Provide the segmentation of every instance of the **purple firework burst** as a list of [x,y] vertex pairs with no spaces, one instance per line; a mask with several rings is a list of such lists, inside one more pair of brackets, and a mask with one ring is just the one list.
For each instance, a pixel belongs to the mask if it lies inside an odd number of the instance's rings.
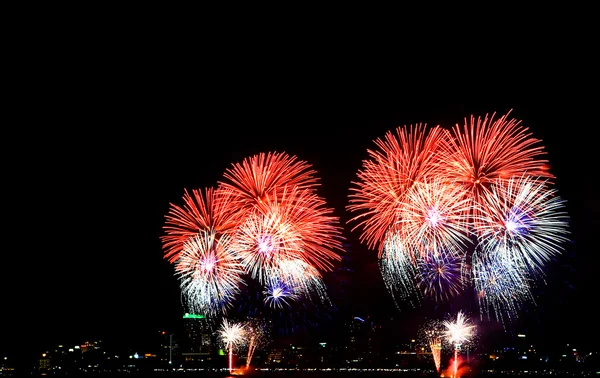
[[439,253],[435,254],[430,254],[420,257],[417,263],[419,274],[417,275],[418,279],[418,286],[425,297],[433,298],[437,301],[448,301],[459,294],[465,288],[464,265],[464,258],[457,255],[446,253]]

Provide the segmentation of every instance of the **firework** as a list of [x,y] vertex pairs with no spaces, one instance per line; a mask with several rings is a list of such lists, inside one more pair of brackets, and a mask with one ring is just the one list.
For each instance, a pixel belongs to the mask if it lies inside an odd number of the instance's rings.
[[326,304],[330,304],[329,298],[327,294],[325,285],[321,274],[317,268],[299,259],[282,260],[275,275],[283,279],[295,288],[297,295],[310,299],[315,295],[319,298],[321,303]]
[[555,256],[561,253],[563,249],[562,244],[568,240],[568,219],[563,202],[554,189],[549,188],[546,182],[527,176],[521,176],[512,178],[494,187],[491,191],[486,193],[486,200],[489,204],[487,213],[476,225],[476,230],[479,235],[479,246],[487,254],[503,253],[505,258],[515,261],[533,274],[541,274],[543,266]]
[[443,321],[443,324],[446,329],[444,335],[447,341],[455,346],[459,346],[464,343],[470,340],[474,334],[476,327],[473,323],[471,323],[470,319],[461,312],[463,311],[458,311],[455,321],[447,320]]
[[499,118],[495,119],[495,113],[484,118],[471,116],[470,121],[465,120],[465,125],[461,128],[458,124],[452,129],[454,138],[450,139],[451,143],[451,151],[447,157],[447,171],[443,174],[446,179],[461,188],[464,198],[469,199],[473,206],[466,207],[475,219],[484,214],[489,205],[493,205],[486,194],[490,192],[493,186],[511,178],[525,174],[535,177],[555,178],[547,169],[548,161],[544,158],[546,154],[539,140],[534,138],[527,128],[522,126],[520,121],[509,117],[510,112]]
[[249,274],[261,283],[268,282],[270,273],[278,266],[280,261],[290,258],[300,258],[302,251],[302,236],[296,229],[292,221],[286,217],[285,210],[289,210],[291,206],[274,207],[269,211],[253,211],[245,220],[236,231],[235,238],[235,248]]
[[[399,219],[391,228],[384,243],[385,258],[381,257],[389,267],[386,271],[393,274],[400,273],[401,282],[413,282],[412,277],[408,280],[402,272],[406,270],[406,263],[414,265],[408,272],[412,276],[416,268],[417,272],[418,287],[423,291],[424,296],[440,300],[445,300],[458,294],[463,287],[462,267],[466,248],[471,242],[467,233],[467,219],[464,215],[465,200],[456,200],[457,192],[456,187],[445,184],[439,180],[431,179],[424,182],[416,182],[407,190],[404,205],[398,209]],[[401,260],[398,254],[402,255]]]
[[474,324],[460,311],[457,314],[455,321],[445,320],[443,324],[446,330],[444,331],[445,340],[454,346],[454,372],[453,376],[457,378],[458,368],[458,351],[461,345],[469,341],[474,335],[476,328]]
[[359,181],[353,183],[350,196],[350,203],[347,207],[348,211],[360,213],[349,221],[357,223],[352,230],[361,227],[362,231],[360,237],[361,242],[365,242],[370,249],[378,249],[381,257],[383,250],[386,234],[391,226],[399,220],[401,211],[406,201],[407,192],[415,182],[421,182],[428,177],[436,177],[441,169],[441,154],[448,149],[449,132],[437,126],[428,131],[423,123],[408,127],[397,127],[395,136],[392,132],[387,132],[384,139],[374,140],[378,150],[368,150],[370,160],[363,161],[363,167],[358,173]]
[[251,208],[275,193],[282,193],[273,190],[285,187],[304,189],[314,189],[318,185],[318,179],[314,176],[315,172],[309,164],[285,153],[270,152],[268,153],[261,153],[245,159],[240,163],[235,164],[224,173],[225,181],[220,181],[220,187],[229,188],[238,194],[242,206]]
[[290,307],[290,302],[297,300],[300,296],[296,292],[297,290],[291,282],[285,282],[279,278],[271,278],[268,283],[263,293],[265,295],[264,302],[273,308],[283,309],[285,307]]
[[[315,294],[325,303],[330,303],[320,271],[332,271],[335,261],[341,260],[342,232],[338,219],[317,192],[318,180],[309,164],[285,153],[257,154],[227,169],[217,189],[185,191],[182,207],[171,203],[164,228],[167,234],[161,237],[165,258],[175,266],[185,304],[192,311],[212,315],[225,314],[232,308],[240,310],[261,299],[262,304],[280,310],[301,299],[312,299]],[[257,280],[262,290],[251,293],[248,280]],[[258,306],[248,313],[259,311]]]
[[283,188],[280,194],[275,194],[258,204],[236,231],[235,238],[235,248],[251,276],[257,279],[262,283],[268,282],[269,276],[277,273],[283,261],[301,260],[318,269],[325,271],[330,271],[333,265],[332,261],[340,260],[341,258],[337,251],[342,251],[341,236],[341,228],[338,224],[338,219],[331,215],[332,210],[325,207],[325,202],[315,194],[305,190]]
[[263,293],[265,295],[264,302],[269,305],[273,308],[277,308],[282,309],[286,306],[289,307],[291,302],[299,298],[299,296],[295,293],[295,289],[288,284],[278,279],[272,279],[266,287]]
[[185,244],[175,265],[176,274],[179,279],[183,296],[189,309],[194,313],[215,314],[219,312],[225,312],[230,307],[233,300],[239,292],[240,285],[245,284],[242,278],[243,268],[236,255],[232,252],[230,238],[226,235],[217,238],[214,232],[204,231],[192,237]]
[[247,342],[248,348],[248,352],[246,362],[246,368],[249,368],[251,363],[252,358],[256,349],[264,345],[268,342],[269,331],[268,324],[264,319],[252,318],[246,321],[244,326]]
[[494,114],[483,117],[466,119],[464,127],[457,125],[449,131],[438,126],[427,132],[424,126],[397,128],[395,134],[387,132],[384,139],[376,139],[377,151],[368,150],[369,157],[357,173],[358,179],[350,190],[348,210],[358,214],[349,220],[356,223],[353,229],[361,228],[360,241],[378,252],[379,266],[386,285],[396,302],[396,294],[404,301],[426,297],[441,303],[457,296],[471,284],[475,287],[482,315],[494,314],[497,319],[513,319],[526,301],[535,304],[531,290],[539,278],[544,278],[544,265],[563,251],[563,244],[568,241],[568,218],[562,201],[551,187],[554,176],[549,172],[544,148],[518,120],[509,118],[510,112],[498,118]]
[[[409,301],[414,298],[420,299],[420,293],[416,285],[417,281],[417,270],[410,253],[407,252],[407,248],[402,239],[398,234],[390,234],[385,240],[384,251],[379,261],[379,267],[388,290],[394,299],[397,294],[402,301]],[[399,304],[394,300],[397,306]]]
[[441,253],[427,255],[419,258],[417,262],[417,285],[425,297],[431,298],[438,302],[448,301],[462,292],[466,285],[468,279],[465,275],[466,268],[463,257],[442,251]]
[[321,274],[316,268],[299,259],[291,259],[289,260],[282,260],[276,268],[272,270],[268,282],[263,291],[265,304],[275,309],[282,309],[291,307],[291,303],[303,299],[312,300],[315,295],[319,298],[321,303],[330,304],[325,285]]
[[177,260],[186,242],[192,237],[204,231],[210,232],[219,235],[232,229],[240,222],[241,213],[231,205],[235,196],[235,192],[225,189],[206,188],[204,196],[201,190],[192,190],[191,195],[186,189],[183,197],[184,207],[171,204],[166,219],[165,227],[166,235],[162,236],[163,248],[165,252],[164,256],[171,264]]
[[466,208],[469,204],[466,200],[462,200],[458,197],[459,193],[457,187],[446,183],[438,179],[427,179],[422,182],[415,182],[407,192],[403,205],[398,211],[400,218],[394,225],[394,230],[399,232],[406,245],[410,246],[410,250],[416,258],[425,256],[447,254],[464,255],[464,250],[471,244],[467,230],[467,218],[464,213]]
[[228,350],[242,346],[245,342],[245,329],[243,323],[239,323],[231,322],[228,319],[224,319],[222,324],[218,331],[221,339],[225,346]]
[[517,313],[521,309],[525,302],[535,303],[531,289],[533,282],[523,265],[510,258],[510,254],[497,250],[491,254],[485,254],[478,250],[473,255],[472,275],[481,314],[491,318],[492,313],[495,318],[501,322],[515,318]]
[[242,346],[246,341],[245,337],[246,335],[244,324],[240,323],[234,323],[230,322],[225,318],[218,332],[221,339],[229,353],[229,373],[231,373],[233,369],[233,349]]
[[426,345],[430,348],[436,370],[439,374],[441,366],[441,352],[443,347],[444,333],[444,326],[442,322],[438,320],[430,320],[425,323],[423,328],[419,331],[419,336],[424,339]]

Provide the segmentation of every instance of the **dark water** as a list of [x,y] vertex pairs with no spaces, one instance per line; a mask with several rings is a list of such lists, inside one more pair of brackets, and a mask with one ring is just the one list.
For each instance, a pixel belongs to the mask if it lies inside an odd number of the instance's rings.
[[[152,371],[142,372],[114,372],[74,374],[50,374],[46,375],[34,374],[26,376],[33,377],[125,377],[136,378],[140,377],[157,378],[189,378],[193,377],[214,378],[272,377],[273,378],[366,378],[377,377],[420,378],[451,377],[448,375],[444,375],[430,371],[390,371],[373,370],[369,371],[256,371],[246,375],[230,374],[227,372],[197,371],[175,372],[156,372]],[[532,378],[543,377],[577,377],[598,376],[597,372],[570,372],[558,371],[536,372],[527,371],[501,372],[480,372],[470,371],[458,376],[463,378],[480,377],[528,377]],[[20,375],[12,375],[16,377]]]

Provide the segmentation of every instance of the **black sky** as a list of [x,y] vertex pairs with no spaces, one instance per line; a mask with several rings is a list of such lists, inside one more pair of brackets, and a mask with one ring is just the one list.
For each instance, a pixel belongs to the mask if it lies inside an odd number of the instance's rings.
[[[0,352],[33,351],[61,343],[79,343],[89,339],[112,337],[131,341],[162,328],[174,327],[182,313],[177,280],[170,265],[163,259],[160,238],[169,203],[180,204],[184,190],[214,186],[230,165],[258,152],[284,151],[312,164],[321,180],[320,193],[345,223],[348,188],[374,140],[397,126],[419,123],[451,126],[470,116],[511,111],[545,146],[561,197],[567,201],[573,241],[549,273],[547,288],[541,292],[538,307],[523,316],[532,329],[562,338],[598,338],[594,309],[599,289],[595,275],[599,260],[591,234],[597,230],[598,203],[590,134],[594,119],[585,119],[586,107],[575,95],[575,85],[565,73],[548,81],[530,65],[508,82],[509,75],[472,75],[467,81],[457,78],[444,83],[412,77],[410,91],[399,78],[375,77],[370,80],[351,80],[352,70],[330,75],[336,67],[314,73],[291,69],[230,71],[223,68],[212,76],[211,67],[201,73],[177,72],[177,65],[140,67],[135,64],[92,72],[79,68],[68,82],[46,78],[48,85],[38,94],[39,106],[28,108],[14,133],[5,137],[5,147],[14,151],[5,159],[8,215],[1,280],[3,289]],[[351,256],[350,292],[331,294],[349,314],[362,316],[392,313],[416,322],[420,309],[397,314],[377,272],[376,254],[358,243],[355,234],[345,225]],[[428,304],[423,313],[436,312]]]

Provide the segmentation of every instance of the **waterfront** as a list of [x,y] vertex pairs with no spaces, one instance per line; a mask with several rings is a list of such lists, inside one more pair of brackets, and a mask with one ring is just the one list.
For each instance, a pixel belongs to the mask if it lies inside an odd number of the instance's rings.
[[[189,378],[193,377],[214,378],[268,377],[287,378],[348,378],[359,377],[363,378],[380,377],[419,378],[452,377],[447,373],[437,373],[432,370],[406,369],[377,369],[316,369],[294,370],[279,369],[275,370],[256,370],[249,372],[234,371],[230,373],[226,370],[215,371],[199,370],[180,370],[166,371],[162,370],[144,371],[133,371],[91,372],[78,374],[73,372],[64,374],[58,373],[31,374],[23,376],[36,377],[126,377],[136,378],[140,377],[171,378]],[[524,376],[533,378],[538,377],[584,377],[598,375],[597,371],[589,370],[567,371],[554,370],[540,371],[486,371],[464,370],[457,376],[466,378],[475,377],[501,377]],[[14,374],[1,376],[19,377],[24,375]]]

